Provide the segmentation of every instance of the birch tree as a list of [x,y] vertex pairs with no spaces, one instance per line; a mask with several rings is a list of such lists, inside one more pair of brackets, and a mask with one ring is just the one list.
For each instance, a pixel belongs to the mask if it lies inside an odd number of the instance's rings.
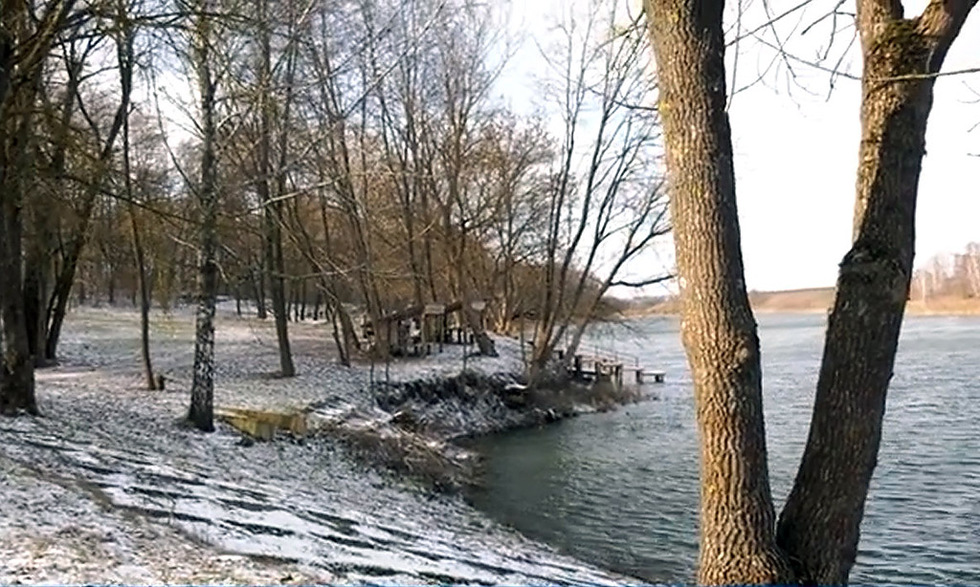
[[193,71],[197,78],[201,137],[200,168],[200,184],[194,188],[200,213],[197,300],[193,373],[190,407],[187,418],[190,423],[201,431],[210,432],[214,430],[213,415],[214,371],[214,324],[218,280],[217,249],[219,195],[217,182],[218,172],[217,145],[218,134],[216,117],[217,95],[217,77],[213,68],[217,60],[215,22],[216,2],[212,0],[198,0],[188,6],[192,24],[189,31],[190,54]]

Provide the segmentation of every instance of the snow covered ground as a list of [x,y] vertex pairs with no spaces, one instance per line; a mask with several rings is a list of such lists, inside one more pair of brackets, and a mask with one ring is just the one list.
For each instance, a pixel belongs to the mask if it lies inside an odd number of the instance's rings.
[[[193,348],[193,317],[188,309],[154,317],[152,333],[155,368],[169,377],[167,392],[142,390],[138,352],[138,315],[128,310],[82,308],[70,316],[62,342],[60,367],[38,371],[38,399],[44,418],[0,419],[0,583],[282,583],[337,582],[391,584],[446,582],[612,584],[624,579],[561,555],[485,518],[457,497],[438,495],[358,463],[336,442],[326,438],[242,445],[240,435],[224,426],[209,436],[176,425],[187,407]],[[287,380],[271,377],[279,365],[271,323],[239,318],[223,306],[217,328],[216,405],[277,409],[322,403],[326,412],[378,411],[369,392],[370,369],[364,365],[348,369],[337,365],[328,329],[321,324],[290,324],[298,376]],[[447,346],[444,352],[426,360],[400,360],[389,365],[388,381],[403,381],[458,373],[463,365],[461,347]],[[520,365],[519,350],[514,342],[498,339],[499,359],[469,358],[466,365],[486,373],[514,372]],[[374,380],[386,379],[382,363],[374,367]]]

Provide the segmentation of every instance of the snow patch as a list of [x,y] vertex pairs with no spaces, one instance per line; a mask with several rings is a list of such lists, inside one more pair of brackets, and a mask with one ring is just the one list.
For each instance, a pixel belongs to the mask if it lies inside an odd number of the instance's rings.
[[[154,365],[169,381],[165,393],[141,390],[137,312],[83,308],[69,316],[62,343],[61,366],[38,372],[38,398],[43,418],[0,419],[0,562],[0,582],[47,583],[335,583],[412,584],[429,583],[614,584],[623,579],[557,553],[491,521],[455,497],[430,494],[358,463],[342,445],[328,438],[240,445],[240,436],[224,425],[208,436],[174,425],[186,412],[193,354],[193,312],[186,309],[155,317],[152,327]],[[402,382],[458,375],[463,366],[463,348],[450,346],[431,358],[345,368],[337,364],[326,325],[290,324],[298,377],[274,379],[278,361],[272,324],[236,318],[223,304],[216,329],[216,404],[225,406],[272,410],[297,409],[319,403],[311,418],[369,426],[392,418],[376,404],[372,381]],[[521,365],[518,343],[500,338],[498,358],[465,358],[466,366],[484,373],[514,373]],[[448,403],[438,417],[449,420],[464,405]]]

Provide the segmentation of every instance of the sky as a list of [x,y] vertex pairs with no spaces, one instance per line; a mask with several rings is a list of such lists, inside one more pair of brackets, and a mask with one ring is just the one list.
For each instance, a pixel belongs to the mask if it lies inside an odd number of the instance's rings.
[[[774,53],[769,48],[749,40],[739,44],[738,69],[733,68],[734,48],[728,52],[730,87],[743,87],[762,75],[762,81],[735,95],[730,108],[736,171],[737,192],[747,287],[757,291],[833,286],[838,264],[850,245],[859,133],[860,82],[838,78],[831,89],[831,74],[794,61],[795,78],[789,83],[785,65],[766,71]],[[980,74],[941,77],[936,83],[934,104],[927,133],[927,149],[919,186],[916,266],[921,266],[936,254],[960,252],[970,241],[980,241],[980,156],[980,130]],[[829,43],[829,19],[803,34],[798,33],[837,1],[814,0],[805,12],[781,21],[778,31],[792,55],[810,61]],[[535,2],[514,1],[512,22],[523,31],[538,31],[544,36],[559,11],[573,9],[589,0],[542,0]],[[975,9],[947,57],[944,72],[980,67],[980,9]],[[845,54],[843,70],[860,74],[860,59],[857,51],[844,52],[852,33],[845,29],[838,35],[830,55]],[[541,69],[539,50],[526,38],[513,59],[526,74]],[[764,22],[760,1],[744,0],[743,31]],[[534,100],[533,89],[510,87],[511,101]],[[907,17],[919,13],[926,4],[925,0],[905,1]],[[798,4],[794,0],[769,0],[775,13]],[[649,263],[663,263],[670,250],[651,251]],[[841,29],[854,21],[844,15],[838,20]],[[730,10],[727,25],[735,29],[734,10]],[[853,13],[853,2],[847,2],[841,10]]]

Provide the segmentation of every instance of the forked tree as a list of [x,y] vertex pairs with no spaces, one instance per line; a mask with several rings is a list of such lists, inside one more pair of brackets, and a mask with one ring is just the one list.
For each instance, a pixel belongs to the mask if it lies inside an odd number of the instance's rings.
[[731,134],[727,110],[723,0],[645,0],[660,86],[660,111],[664,127],[670,199],[682,302],[682,336],[693,377],[701,449],[700,584],[846,583],[856,556],[861,519],[880,444],[885,402],[912,273],[917,188],[935,79],[950,46],[977,0],[932,0],[920,16],[906,18],[900,0],[857,0],[856,22],[863,60],[860,141],[852,245],[840,264],[836,298],[830,315],[807,444],[793,489],[777,522],[769,485],[761,389],[762,382],[758,336],[745,285],[737,210]]

